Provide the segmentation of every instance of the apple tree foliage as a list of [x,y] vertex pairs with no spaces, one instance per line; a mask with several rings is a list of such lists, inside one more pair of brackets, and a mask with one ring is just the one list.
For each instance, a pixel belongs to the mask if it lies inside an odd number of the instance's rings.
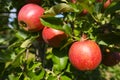
[[[55,48],[45,43],[42,38],[41,31],[37,32],[32,32],[24,31],[18,24],[17,18],[17,15],[20,9],[23,5],[27,4],[26,0],[0,0],[0,80],[120,80],[120,65],[119,63],[113,66],[105,66],[101,61],[101,63],[95,70],[89,71],[80,71],[73,67],[69,61],[68,55],[68,51],[72,43],[81,39],[81,34],[86,34],[88,38],[89,39],[94,40],[100,47],[103,55],[107,52],[120,52],[120,1],[118,0],[112,0],[111,4],[105,9],[104,10],[103,5],[106,0],[104,0],[101,2],[96,2],[96,0],[79,0],[75,3],[73,3],[69,0],[41,0],[40,3],[36,3],[45,9],[45,11],[44,16],[40,18],[41,21],[44,26],[47,26],[56,29],[64,31],[68,36],[67,40],[64,41],[62,46],[58,47],[60,48]],[[85,9],[88,11],[87,14],[81,13]],[[16,17],[13,18],[13,16],[16,16]]]

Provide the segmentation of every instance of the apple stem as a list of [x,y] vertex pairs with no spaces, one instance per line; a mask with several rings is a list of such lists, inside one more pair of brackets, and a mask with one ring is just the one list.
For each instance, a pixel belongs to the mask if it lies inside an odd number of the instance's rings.
[[83,33],[80,41],[84,41],[87,40],[87,35],[84,33]]
[[27,24],[25,22],[21,21],[20,20],[19,25],[22,27],[27,27]]

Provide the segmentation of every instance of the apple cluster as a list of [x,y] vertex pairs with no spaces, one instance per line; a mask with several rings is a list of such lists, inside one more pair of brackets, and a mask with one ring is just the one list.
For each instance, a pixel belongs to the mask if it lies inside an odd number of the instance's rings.
[[20,9],[20,10],[18,14],[18,22],[19,24],[24,30],[32,32],[37,32],[41,30],[42,30],[42,35],[45,42],[50,45],[54,47],[60,47],[58,46],[62,44],[61,43],[66,37],[67,39],[67,35],[62,31],[50,28],[45,26],[41,24],[40,17],[42,17],[44,13],[45,10],[40,6],[36,4],[32,3],[30,3],[25,5]]
[[[111,0],[106,0],[106,2],[104,2],[103,7],[105,10],[108,6],[109,8],[110,3],[111,5]],[[81,14],[84,15],[85,15],[89,12],[85,9],[84,8]],[[72,3],[76,3],[78,1],[76,0],[71,0]],[[96,0],[96,2],[102,2],[104,0]]]
[[[20,10],[18,14],[18,22],[19,24],[24,30],[33,32],[37,32],[41,30],[42,30],[42,37],[45,42],[49,45],[56,48],[59,48],[63,40],[67,39],[68,36],[63,31],[54,29],[43,25],[40,20],[40,17],[42,17],[45,11],[42,7],[36,4],[32,3],[27,3],[29,4],[24,5]],[[109,54],[106,55],[102,57],[101,49],[100,48],[97,43],[91,40],[87,40],[87,38],[85,37],[83,37],[84,35],[80,38],[82,39],[79,41],[73,42],[73,44],[71,45],[68,53],[69,59],[72,65],[79,70],[84,70],[82,71],[88,70],[92,70],[96,69],[101,62],[103,62],[103,64],[110,65],[105,63],[107,63],[106,60],[107,59],[107,60],[111,59],[109,55]],[[107,0],[104,4],[104,8],[107,8],[109,5],[111,1],[112,0]],[[74,3],[77,1],[75,0],[70,0]],[[102,0],[97,0],[97,2],[102,2]],[[85,10],[82,11],[85,13],[87,13],[87,11]],[[116,53],[115,55],[114,53],[115,57],[113,60],[117,59],[116,58]],[[120,60],[119,61],[117,60],[115,64],[119,62]],[[105,58],[107,57],[105,56],[109,56],[109,57]]]

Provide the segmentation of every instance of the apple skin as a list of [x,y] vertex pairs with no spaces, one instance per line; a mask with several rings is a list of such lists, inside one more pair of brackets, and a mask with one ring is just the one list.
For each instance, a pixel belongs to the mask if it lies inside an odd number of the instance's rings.
[[100,63],[102,59],[101,51],[99,47],[94,41],[90,40],[83,40],[85,41],[80,41],[74,42],[71,46],[69,50],[69,59],[72,65],[77,69],[83,71],[87,71],[96,69]]
[[41,7],[39,5],[30,3],[31,4],[27,4],[23,6],[20,10],[18,14],[18,22],[21,27],[27,31],[35,32],[43,29],[44,26],[42,25],[39,18],[43,15],[44,11],[45,10]]
[[60,47],[62,41],[67,38],[67,35],[62,31],[51,28],[47,27],[45,27],[42,32],[43,40],[49,45],[56,48]]
[[119,63],[120,61],[120,52],[111,52],[107,53],[107,51],[103,56],[102,60],[102,64],[104,64],[106,66],[113,66]]

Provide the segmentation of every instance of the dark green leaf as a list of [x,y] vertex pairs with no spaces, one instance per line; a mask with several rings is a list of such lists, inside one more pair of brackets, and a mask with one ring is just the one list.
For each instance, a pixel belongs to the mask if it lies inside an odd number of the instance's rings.
[[71,36],[72,36],[72,28],[67,24],[66,23],[63,27],[65,33]]
[[11,57],[11,55],[7,53],[1,53],[0,56],[0,62],[7,62],[12,60]]
[[66,67],[68,60],[68,56],[66,55],[67,51],[68,50],[64,51],[66,50],[61,50],[61,51],[58,49],[53,49],[52,53],[53,51],[53,55],[52,60],[54,64],[53,67],[54,69],[60,71],[66,68]]
[[72,39],[68,39],[67,42],[59,49],[61,50],[68,46],[69,45],[73,42],[75,41]]
[[63,24],[62,20],[60,18],[52,17],[49,17],[45,18],[40,18],[41,22],[44,26],[49,27],[56,29],[63,30],[62,26]]

